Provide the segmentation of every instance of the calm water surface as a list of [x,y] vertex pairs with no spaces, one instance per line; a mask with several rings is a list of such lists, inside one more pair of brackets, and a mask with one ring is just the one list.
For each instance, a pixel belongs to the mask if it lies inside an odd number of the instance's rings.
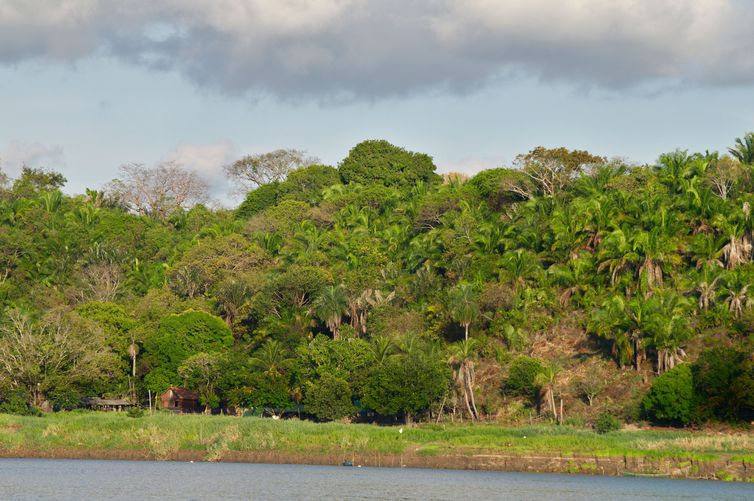
[[638,478],[570,476],[562,475],[416,469],[360,468],[314,466],[205,463],[0,459],[0,500],[167,500],[320,500],[435,500],[474,501],[507,499],[524,500],[627,500],[631,499],[688,500],[754,500],[754,484]]

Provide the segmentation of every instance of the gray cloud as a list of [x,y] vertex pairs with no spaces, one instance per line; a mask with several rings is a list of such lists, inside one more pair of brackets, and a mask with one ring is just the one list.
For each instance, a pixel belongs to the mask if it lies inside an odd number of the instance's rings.
[[37,142],[27,142],[14,140],[9,142],[3,149],[0,149],[0,170],[13,177],[17,175],[20,171],[22,166],[26,165],[30,167],[42,167],[60,170],[65,164],[65,157],[63,148],[61,146],[44,144]]
[[621,89],[684,83],[700,85],[748,85],[754,83],[754,39],[749,28],[754,24],[754,8],[747,2],[729,0],[393,0],[125,0],[0,0],[0,62],[12,63],[32,59],[72,61],[106,52],[130,63],[159,70],[175,70],[199,85],[231,94],[271,95],[286,98],[313,97],[320,99],[375,98],[407,94],[433,89],[464,93],[485,85],[491,80],[516,74],[607,89]]

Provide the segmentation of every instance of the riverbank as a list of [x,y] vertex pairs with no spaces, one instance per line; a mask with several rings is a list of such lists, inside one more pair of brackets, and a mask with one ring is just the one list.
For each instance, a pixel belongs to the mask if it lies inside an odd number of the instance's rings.
[[297,420],[275,421],[270,419],[215,416],[184,416],[167,414],[130,418],[123,414],[91,413],[61,413],[37,417],[0,415],[0,457],[251,462],[337,465],[349,460],[355,465],[390,467],[414,467],[612,475],[651,475],[678,478],[754,481],[754,434],[747,432],[726,433],[661,430],[629,430],[599,435],[589,430],[568,427],[540,426],[510,428],[487,424],[424,425],[408,428],[332,423],[321,424]]

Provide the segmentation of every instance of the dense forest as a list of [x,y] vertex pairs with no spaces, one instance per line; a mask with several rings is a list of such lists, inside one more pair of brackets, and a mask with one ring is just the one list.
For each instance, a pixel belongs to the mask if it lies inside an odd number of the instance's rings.
[[79,408],[83,397],[125,397],[142,402],[174,385],[197,390],[208,410],[231,412],[246,410],[269,415],[297,414],[317,420],[493,420],[510,423],[539,420],[579,425],[645,421],[681,426],[724,421],[743,423],[754,420],[754,289],[753,239],[754,227],[754,134],[746,134],[725,153],[675,151],[661,155],[655,165],[635,165],[578,150],[538,148],[517,157],[511,167],[485,170],[469,178],[461,174],[438,175],[431,157],[375,140],[358,143],[336,167],[323,165],[293,149],[243,157],[224,172],[248,194],[238,209],[208,209],[204,181],[177,165],[126,165],[112,184],[73,197],[60,192],[66,181],[58,172],[24,167],[16,180],[0,174],[0,411],[22,413]]

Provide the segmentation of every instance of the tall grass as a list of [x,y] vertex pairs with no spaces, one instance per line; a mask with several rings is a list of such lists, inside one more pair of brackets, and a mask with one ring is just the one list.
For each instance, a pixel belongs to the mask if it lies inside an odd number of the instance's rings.
[[754,436],[744,433],[722,436],[715,433],[645,430],[612,432],[600,436],[590,430],[563,426],[535,426],[509,428],[488,424],[422,425],[409,428],[390,427],[362,424],[318,423],[294,420],[277,421],[263,418],[160,414],[135,418],[115,413],[73,413],[52,414],[41,417],[27,417],[0,415],[0,450],[8,452],[28,450],[94,450],[147,451],[159,458],[167,458],[173,453],[183,450],[204,452],[207,460],[220,459],[227,451],[274,451],[315,454],[347,453],[413,453],[431,455],[489,453],[518,455],[553,454],[628,455],[658,457],[713,457],[718,455],[749,454],[754,450]]

